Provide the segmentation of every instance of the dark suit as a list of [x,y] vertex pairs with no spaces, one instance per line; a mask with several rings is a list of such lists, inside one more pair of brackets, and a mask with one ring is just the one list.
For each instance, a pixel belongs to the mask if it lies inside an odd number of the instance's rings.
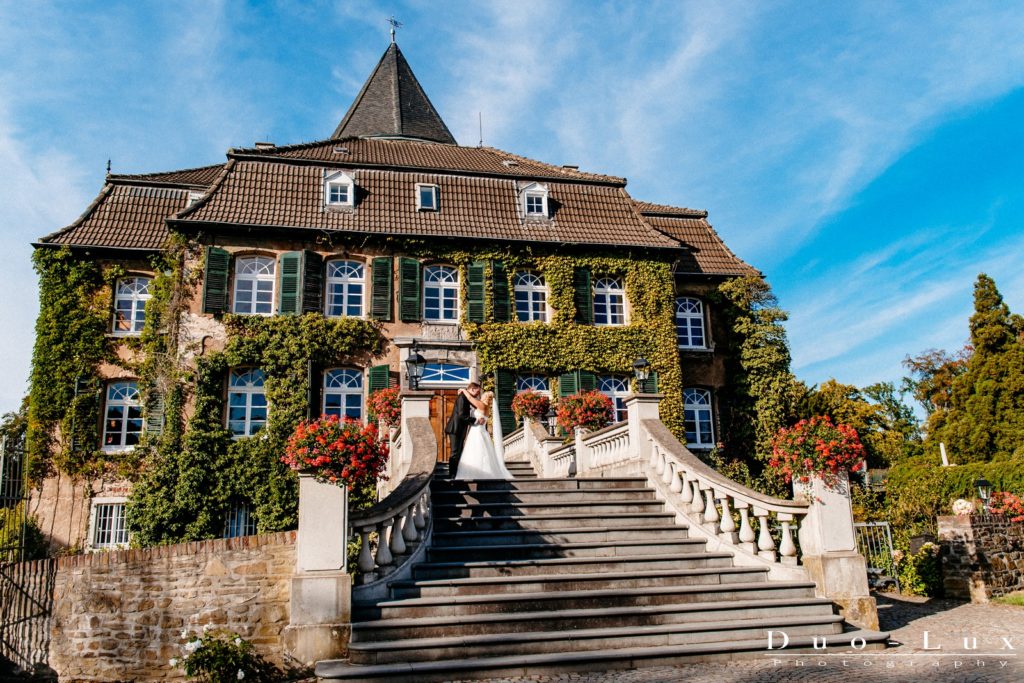
[[454,478],[457,472],[467,431],[476,421],[473,415],[473,406],[463,393],[459,395],[455,402],[452,413],[445,427],[445,432],[449,437],[451,448],[449,464],[449,475]]

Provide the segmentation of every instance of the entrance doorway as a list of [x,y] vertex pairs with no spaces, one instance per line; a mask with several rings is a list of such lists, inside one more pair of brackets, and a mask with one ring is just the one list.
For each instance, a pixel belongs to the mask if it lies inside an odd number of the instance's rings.
[[445,463],[449,461],[451,450],[449,435],[445,433],[444,428],[453,411],[454,406],[458,393],[458,389],[435,389],[430,404],[429,416],[438,446],[437,461]]

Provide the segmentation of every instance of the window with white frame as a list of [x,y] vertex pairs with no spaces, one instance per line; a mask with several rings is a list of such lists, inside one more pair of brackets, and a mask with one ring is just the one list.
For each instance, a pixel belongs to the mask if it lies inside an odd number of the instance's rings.
[[714,446],[714,440],[711,395],[710,391],[697,388],[686,388],[683,393],[684,403],[684,427],[688,447],[694,448],[709,449]]
[[548,217],[548,190],[546,186],[534,183],[526,187],[523,192],[523,205],[524,215],[529,218],[544,218]]
[[256,368],[238,368],[230,370],[228,394],[228,428],[234,439],[253,435],[266,425],[268,413],[268,406],[264,386],[264,372]]
[[102,449],[106,451],[115,451],[131,449],[139,442],[143,428],[142,410],[137,382],[132,380],[111,382],[107,386],[104,413],[103,443]]
[[363,264],[355,261],[341,260],[327,261],[326,270],[326,294],[325,315],[332,317],[361,317],[363,313],[363,301],[365,289],[365,268]]
[[527,271],[516,272],[514,279],[514,293],[517,317],[519,321],[525,322],[536,321],[547,321],[548,317],[547,300],[547,291],[544,280],[541,276]]
[[517,375],[516,382],[516,388],[517,392],[533,391],[551,397],[550,387],[550,383],[547,377],[537,374]]
[[237,314],[251,314],[268,316],[273,313],[275,286],[275,273],[276,259],[264,256],[239,257],[235,261],[235,275],[233,305],[233,312]]
[[427,363],[423,365],[423,370],[419,385],[429,385],[433,386],[442,385],[447,385],[464,386],[468,384],[470,379],[470,368],[467,366],[461,366],[452,364],[438,363]]
[[690,297],[681,297],[676,299],[675,323],[677,334],[677,340],[679,348],[705,348],[706,344],[704,328],[703,306],[701,300]]
[[416,202],[417,210],[424,211],[437,211],[439,207],[439,188],[437,185],[423,184],[416,184]]
[[429,266],[424,269],[423,280],[423,302],[424,320],[432,322],[456,323],[458,319],[458,302],[459,290],[458,273],[455,268],[446,266]]
[[335,415],[341,418],[349,418],[360,421],[363,419],[363,374],[361,370],[355,369],[338,368],[329,370],[324,373],[322,396],[322,415]]
[[257,531],[256,519],[253,513],[252,507],[249,503],[235,501],[231,507],[225,520],[225,526],[223,534],[223,538],[232,538],[255,535]]
[[623,288],[620,280],[615,278],[600,278],[595,282],[593,303],[594,309],[594,325],[625,325],[625,298]]
[[612,400],[614,408],[614,420],[621,423],[627,419],[627,412],[625,402],[625,397],[630,394],[629,386],[628,382],[625,378],[616,376],[601,376],[599,380],[598,388],[600,392],[607,396]]
[[328,206],[341,207],[349,207],[354,206],[355,187],[353,179],[349,174],[342,172],[328,174],[325,178],[325,202]]
[[128,542],[128,534],[125,522],[125,498],[94,498],[91,505],[91,525],[89,541],[90,548],[95,550],[121,548],[126,547]]
[[145,303],[151,298],[150,289],[151,278],[147,277],[133,276],[118,280],[115,287],[114,304],[113,333],[119,335],[136,335],[142,332],[145,321]]

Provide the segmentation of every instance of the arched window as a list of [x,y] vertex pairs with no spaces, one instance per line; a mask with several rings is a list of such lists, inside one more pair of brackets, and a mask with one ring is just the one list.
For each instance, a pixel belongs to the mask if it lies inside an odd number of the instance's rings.
[[252,314],[268,316],[273,313],[276,259],[264,256],[251,256],[235,259],[235,281],[233,303],[233,312],[239,314]]
[[594,325],[625,325],[624,291],[620,280],[613,278],[602,278],[597,280],[594,287]]
[[689,297],[676,298],[676,307],[675,318],[678,346],[682,348],[704,348],[706,344],[704,329],[704,322],[702,302],[698,299]]
[[107,385],[105,405],[103,442],[102,449],[108,451],[128,450],[138,444],[143,428],[141,405],[137,382],[133,380],[112,382]]
[[234,438],[239,438],[253,435],[266,425],[268,408],[264,386],[264,374],[262,370],[254,368],[231,369],[229,380],[228,403],[228,428]]
[[614,420],[621,423],[627,419],[627,413],[624,398],[630,393],[628,382],[625,378],[614,376],[603,376],[599,378],[598,389],[612,400],[614,407]]
[[464,386],[468,384],[470,379],[470,368],[467,366],[461,366],[452,364],[438,363],[427,363],[423,366],[423,370],[420,382],[421,385],[447,385]]
[[688,446],[694,448],[709,449],[714,446],[713,419],[712,414],[711,393],[707,390],[695,388],[685,388],[684,393],[684,427]]
[[327,279],[326,286],[326,302],[325,315],[333,317],[361,317],[363,313],[363,299],[365,288],[365,269],[363,264],[355,261],[341,260],[327,261],[326,270]]
[[322,415],[335,415],[342,419],[346,417],[356,420],[363,420],[363,376],[362,371],[355,369],[332,369],[324,372],[323,388]]
[[145,321],[145,302],[151,298],[149,290],[151,279],[147,277],[134,276],[118,280],[115,289],[114,306],[113,333],[117,335],[133,335],[142,333]]
[[424,283],[423,300],[424,320],[434,322],[455,323],[458,319],[458,305],[459,289],[458,272],[455,268],[447,266],[429,266],[424,269],[423,281]]
[[516,379],[516,392],[533,391],[550,397],[550,383],[547,377],[536,374],[529,374],[525,375],[519,375]]
[[547,321],[548,317],[547,304],[547,291],[543,277],[530,272],[523,271],[515,273],[514,280],[514,290],[516,310],[518,320],[523,322],[538,321]]

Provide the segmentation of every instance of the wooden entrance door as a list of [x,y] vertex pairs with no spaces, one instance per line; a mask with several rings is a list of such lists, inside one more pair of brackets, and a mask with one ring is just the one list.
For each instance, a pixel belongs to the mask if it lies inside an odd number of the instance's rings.
[[445,432],[444,428],[453,411],[454,406],[458,393],[458,389],[436,389],[430,403],[430,420],[438,445],[437,462],[449,462],[451,447],[448,436]]

